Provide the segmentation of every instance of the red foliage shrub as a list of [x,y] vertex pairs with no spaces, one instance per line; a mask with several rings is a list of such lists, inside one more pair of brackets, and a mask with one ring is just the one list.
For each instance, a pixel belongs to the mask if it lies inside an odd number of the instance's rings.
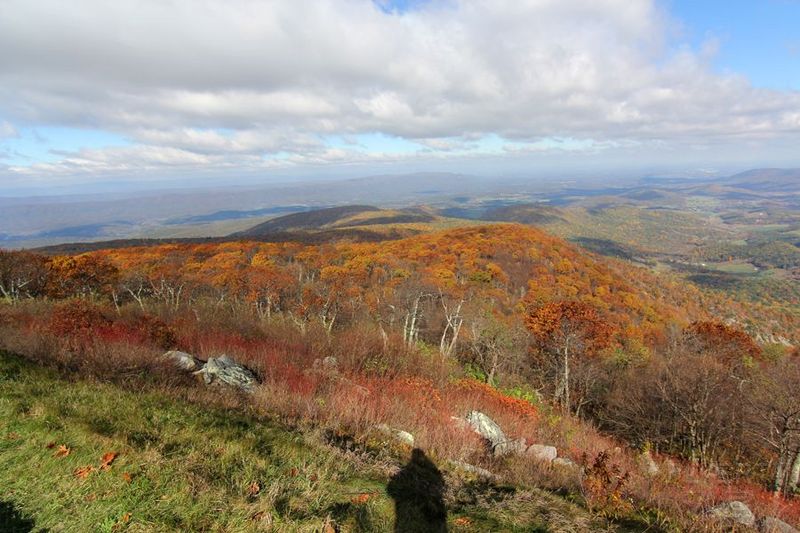
[[101,307],[87,300],[80,299],[68,301],[55,307],[50,319],[49,329],[54,335],[79,339],[88,339],[95,335],[106,332],[110,329],[112,322],[106,315]]
[[136,325],[137,329],[143,332],[149,342],[154,345],[162,349],[167,350],[177,347],[178,338],[175,329],[162,320],[156,317],[146,315],[141,317]]
[[598,454],[591,462],[588,458],[588,454],[584,454],[583,462],[589,465],[586,469],[583,484],[584,493],[587,500],[595,511],[608,516],[620,516],[630,511],[632,507],[630,502],[626,499],[623,492],[630,478],[630,472],[626,471],[617,464],[611,462],[610,452],[604,451]]
[[516,416],[529,423],[536,423],[539,417],[538,409],[528,401],[506,395],[488,384],[469,378],[457,381],[449,390],[458,395],[471,397],[475,399],[478,405],[483,405],[484,409]]

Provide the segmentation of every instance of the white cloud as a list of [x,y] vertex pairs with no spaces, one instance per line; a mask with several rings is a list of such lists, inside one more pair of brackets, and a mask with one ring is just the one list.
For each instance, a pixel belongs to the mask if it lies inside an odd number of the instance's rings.
[[[481,137],[495,135],[510,141],[509,150],[540,151],[542,138],[570,138],[598,150],[633,143],[701,146],[741,142],[785,142],[800,133],[800,93],[753,88],[743,76],[716,73],[709,64],[720,44],[711,40],[696,51],[669,41],[674,23],[655,0],[474,0],[433,1],[403,14],[385,12],[369,0],[170,0],[79,0],[2,0],[0,55],[0,115],[14,122],[107,129],[135,141],[138,146],[70,154],[58,167],[89,171],[181,165],[260,166],[266,154],[290,153],[279,162],[363,161],[359,151],[325,147],[320,139],[326,135],[346,136],[378,132],[417,141],[426,154],[461,153]],[[14,126],[0,121],[0,137]]]
[[0,120],[0,140],[4,139],[15,138],[19,136],[18,130],[9,122]]

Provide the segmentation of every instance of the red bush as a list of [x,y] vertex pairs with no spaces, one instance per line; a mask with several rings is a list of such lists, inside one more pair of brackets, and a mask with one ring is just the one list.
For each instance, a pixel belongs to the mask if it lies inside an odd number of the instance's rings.
[[86,300],[71,300],[57,306],[51,316],[49,326],[50,331],[57,336],[84,339],[106,332],[110,329],[112,322],[106,315],[101,307]]

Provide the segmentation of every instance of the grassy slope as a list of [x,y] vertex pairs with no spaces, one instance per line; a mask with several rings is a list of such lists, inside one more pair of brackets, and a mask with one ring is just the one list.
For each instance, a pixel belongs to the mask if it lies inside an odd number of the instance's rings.
[[[6,531],[17,525],[23,531],[45,529],[60,531],[324,531],[325,523],[335,523],[340,531],[392,531],[395,505],[386,492],[389,469],[345,455],[309,436],[266,421],[254,419],[235,411],[183,401],[156,391],[129,391],[107,384],[67,380],[0,351],[0,530]],[[595,531],[599,528],[578,507],[536,489],[498,497],[499,492],[470,490],[468,481],[448,496],[450,530],[476,531]],[[76,468],[97,465],[106,451],[120,454],[109,470],[94,470],[85,480],[74,476]],[[54,456],[59,444],[66,444],[72,451],[67,457]],[[366,504],[351,501],[360,493],[372,494]],[[255,481],[261,490],[254,494],[250,488]],[[458,525],[466,517],[471,525]]]

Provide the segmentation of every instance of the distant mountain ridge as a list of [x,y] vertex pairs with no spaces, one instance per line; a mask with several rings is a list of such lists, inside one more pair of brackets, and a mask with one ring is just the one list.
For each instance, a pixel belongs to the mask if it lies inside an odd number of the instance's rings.
[[256,225],[249,229],[231,234],[230,237],[249,238],[256,238],[277,233],[306,231],[319,231],[378,225],[425,223],[433,221],[436,217],[419,209],[388,210],[366,205],[349,205],[315,210],[281,216]]

